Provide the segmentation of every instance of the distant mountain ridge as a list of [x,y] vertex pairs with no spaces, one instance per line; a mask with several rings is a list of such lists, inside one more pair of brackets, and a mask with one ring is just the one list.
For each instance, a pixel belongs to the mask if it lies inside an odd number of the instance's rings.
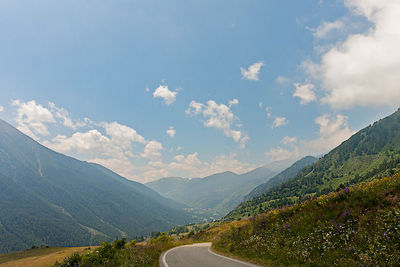
[[260,185],[253,189],[249,194],[245,196],[244,200],[249,200],[267,191],[272,188],[277,186],[287,181],[295,176],[299,171],[305,167],[310,165],[317,161],[317,158],[312,156],[307,156],[297,161],[288,168],[284,170],[267,181],[267,182]]
[[393,114],[374,123],[356,133],[313,164],[302,169],[296,176],[279,186],[270,189],[266,192],[240,204],[236,209],[226,216],[227,219],[252,215],[273,208],[279,207],[331,192],[337,189],[340,185],[345,186],[356,184],[365,181],[369,181],[377,177],[392,175],[400,169],[400,108]]
[[28,248],[34,245],[69,246],[78,246],[96,244],[101,241],[114,239],[116,235],[121,236],[133,237],[146,234],[152,231],[163,231],[177,225],[190,222],[190,216],[183,210],[185,206],[174,201],[163,197],[143,184],[128,180],[109,170],[99,165],[80,161],[53,151],[41,145],[0,119],[0,253],[24,249]]
[[174,177],[164,178],[152,182],[146,183],[146,185],[164,196],[170,198],[200,211],[207,217],[218,218],[225,215],[242,201],[244,196],[248,194],[253,188],[269,179],[274,173],[265,167],[261,167],[241,175],[236,174],[232,172],[226,172],[215,174],[202,178],[195,178],[191,179]]

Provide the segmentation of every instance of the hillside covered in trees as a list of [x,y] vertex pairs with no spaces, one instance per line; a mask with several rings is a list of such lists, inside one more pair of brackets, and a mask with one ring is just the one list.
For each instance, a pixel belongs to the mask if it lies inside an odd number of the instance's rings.
[[347,186],[387,175],[391,175],[400,169],[400,109],[391,115],[361,130],[313,164],[304,168],[294,177],[288,181],[248,201],[243,202],[227,216],[227,219],[239,218],[245,216],[250,216],[270,209],[292,204],[314,197],[334,191],[340,186]]

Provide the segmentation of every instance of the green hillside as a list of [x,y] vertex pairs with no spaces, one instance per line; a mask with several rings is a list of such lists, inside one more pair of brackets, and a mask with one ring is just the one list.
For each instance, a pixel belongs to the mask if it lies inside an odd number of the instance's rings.
[[213,241],[213,248],[223,253],[268,266],[398,266],[400,259],[400,173],[392,177],[378,179],[335,192],[295,205],[275,210],[246,219],[223,224],[198,234],[199,239]]
[[248,201],[242,203],[226,217],[229,219],[252,215],[269,209],[291,204],[336,190],[342,184],[346,186],[359,183],[363,181],[369,181],[377,177],[393,174],[398,169],[400,169],[400,109],[391,115],[361,130],[313,164],[301,170],[297,175],[287,182],[264,193]]
[[173,177],[165,178],[145,184],[149,187],[164,196],[185,204],[200,213],[206,218],[216,219],[226,215],[230,211],[238,205],[243,199],[253,188],[269,179],[274,173],[265,167],[261,167],[244,174],[240,175],[230,172],[225,172],[213,175],[203,178],[186,179]]
[[139,183],[128,180],[99,165],[83,162],[48,149],[20,132],[5,122],[0,120],[0,253],[25,249],[34,245],[67,246],[78,246],[96,244],[101,241],[114,239],[116,235],[130,238],[156,231],[166,230],[174,226],[189,222],[190,216],[183,211],[184,206],[161,196],[154,191]]
[[287,181],[295,176],[299,171],[305,167],[310,165],[317,161],[317,158],[311,156],[307,156],[297,161],[289,167],[273,177],[267,181],[267,182],[260,185],[253,189],[245,198],[245,200],[249,200],[267,191],[272,188],[277,186]]

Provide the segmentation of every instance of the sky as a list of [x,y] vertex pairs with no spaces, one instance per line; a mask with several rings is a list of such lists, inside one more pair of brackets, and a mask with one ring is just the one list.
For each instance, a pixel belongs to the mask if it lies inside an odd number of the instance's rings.
[[400,104],[400,0],[233,0],[171,1],[151,0],[142,1],[128,0],[98,1],[2,0],[0,6],[0,117],[45,146],[78,159],[101,164],[132,180],[146,182],[167,176],[200,177],[223,171],[243,173],[259,166],[282,162],[287,164],[307,155],[323,155],[359,130],[395,111]]

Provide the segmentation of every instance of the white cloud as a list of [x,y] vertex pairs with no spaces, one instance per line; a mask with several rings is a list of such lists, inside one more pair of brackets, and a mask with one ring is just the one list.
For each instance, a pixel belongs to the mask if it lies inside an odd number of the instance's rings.
[[232,99],[234,100],[230,100],[229,103],[229,107],[233,107],[231,106],[236,105],[239,103],[238,99]]
[[248,135],[247,134],[243,136],[240,140],[240,146],[243,150],[245,147],[245,145],[248,141],[250,139]]
[[70,115],[68,111],[63,108],[60,108],[56,106],[53,102],[48,102],[48,106],[49,106],[51,111],[57,119],[58,118],[59,118],[63,120],[63,124],[64,126],[75,130],[76,129],[79,127],[83,127],[87,124],[83,121],[76,121],[74,122],[70,117]]
[[319,125],[319,138],[317,139],[306,142],[306,145],[310,151],[315,151],[320,154],[326,152],[331,149],[337,146],[342,142],[350,137],[354,132],[350,130],[348,123],[348,119],[345,115],[337,114],[336,116],[332,116],[328,114],[326,114],[315,119],[315,123]]
[[309,102],[316,101],[316,96],[313,90],[314,89],[314,85],[309,83],[305,84],[295,83],[294,85],[296,89],[293,95],[295,97],[299,97],[300,99],[300,103],[304,105],[304,104],[308,104]]
[[126,158],[93,158],[88,161],[90,162],[99,164],[113,171],[126,178],[134,180],[141,182],[143,182],[143,178],[139,175],[137,174],[140,174],[140,168],[134,165],[131,161]]
[[202,114],[205,119],[206,119],[203,123],[205,127],[214,128],[218,129],[223,131],[224,135],[231,138],[236,142],[240,142],[244,147],[244,143],[248,140],[248,135],[247,137],[239,130],[232,129],[232,125],[234,121],[238,119],[233,113],[227,105],[221,104],[218,105],[214,100],[210,100],[205,104],[199,103],[195,101],[191,101],[189,107],[186,111],[187,114],[192,115],[197,115]]
[[170,105],[174,103],[176,99],[177,91],[170,91],[167,86],[160,85],[153,93],[153,97],[155,98],[158,97],[163,98],[164,102],[166,105]]
[[167,135],[168,135],[172,138],[175,136],[176,132],[176,131],[173,126],[170,126],[166,131]]
[[266,154],[271,160],[271,162],[280,161],[293,160],[299,158],[299,149],[298,147],[294,147],[292,150],[286,149],[283,148],[278,146],[278,147],[270,149]]
[[3,112],[4,108],[4,107],[0,105],[0,112]]
[[264,108],[266,109],[265,110],[267,113],[267,117],[270,118],[272,117],[272,111],[271,113],[272,108],[268,106]]
[[17,108],[17,116],[16,120],[17,124],[17,128],[24,133],[28,135],[34,139],[40,139],[37,135],[44,136],[49,135],[49,133],[46,123],[55,123],[56,121],[52,113],[48,109],[37,103],[33,100],[28,102],[22,102],[19,100],[14,100],[11,104]]
[[275,128],[283,126],[288,124],[288,122],[287,118],[283,117],[279,117],[275,118],[275,119],[273,123],[273,128]]
[[282,84],[280,85],[290,82],[290,79],[286,77],[282,76],[278,76],[275,81],[279,84]]
[[282,144],[290,146],[293,145],[297,143],[297,139],[298,138],[294,137],[285,136],[281,141]]
[[146,144],[144,148],[144,152],[141,155],[142,157],[150,160],[151,161],[156,162],[161,160],[161,152],[163,148],[162,144],[160,142],[153,140]]
[[340,114],[334,116],[327,114],[321,116],[316,118],[315,122],[319,127],[318,137],[310,140],[302,140],[298,141],[296,137],[284,137],[281,141],[282,144],[287,146],[287,148],[278,147],[270,149],[266,154],[272,161],[289,160],[294,161],[306,155],[320,155],[329,151],[339,145],[350,137],[354,132],[350,129],[347,121],[347,117]]
[[314,37],[318,38],[319,39],[323,39],[328,38],[331,34],[333,32],[344,28],[345,27],[345,23],[341,20],[336,20],[338,21],[330,22],[324,22],[315,29],[312,29],[312,30]]
[[373,25],[368,31],[362,34],[352,34],[342,43],[337,44],[322,56],[319,64],[307,64],[311,67],[310,72],[316,74],[327,94],[322,98],[322,102],[327,104],[336,109],[343,109],[358,106],[368,107],[373,106],[394,106],[399,104],[400,94],[400,24],[400,0],[346,0],[346,5],[359,15],[366,17]]
[[50,141],[44,141],[43,144],[48,147],[56,151],[63,153],[71,154],[76,153],[81,155],[85,155],[89,157],[106,156],[114,156],[123,154],[122,150],[116,146],[112,146],[110,138],[105,136],[97,130],[93,129],[86,132],[76,132],[69,137],[62,135],[58,135]]
[[107,135],[109,135],[114,143],[117,144],[125,149],[129,149],[132,142],[140,143],[142,144],[146,143],[146,141],[144,137],[137,133],[135,129],[132,128],[125,125],[120,124],[117,122],[113,122],[109,123],[104,123],[100,124],[105,128]]
[[[132,152],[132,143],[142,144],[143,145],[148,142],[132,128],[115,122],[107,123],[97,123],[91,122],[92,126],[104,128],[106,135],[103,135],[98,129],[94,129],[84,132],[75,132],[69,137],[62,135],[58,135],[50,140],[42,141],[44,145],[58,152],[77,157],[83,160],[100,164],[130,179],[139,179],[138,174],[138,169],[130,160],[138,156]],[[146,155],[150,155],[149,150]]]
[[241,67],[240,70],[241,70],[242,78],[245,79],[257,81],[259,80],[259,75],[261,68],[264,64],[263,62],[259,61],[249,66],[249,67],[246,71],[246,69]]
[[169,175],[178,176],[183,176],[191,178],[196,177],[203,177],[218,173],[227,171],[231,171],[235,173],[240,174],[247,172],[256,167],[256,166],[246,163],[244,163],[236,159],[237,154],[222,155],[216,156],[210,162],[205,161],[201,161],[198,157],[199,156],[197,152],[186,156],[182,155],[177,155],[171,163],[166,166]]

